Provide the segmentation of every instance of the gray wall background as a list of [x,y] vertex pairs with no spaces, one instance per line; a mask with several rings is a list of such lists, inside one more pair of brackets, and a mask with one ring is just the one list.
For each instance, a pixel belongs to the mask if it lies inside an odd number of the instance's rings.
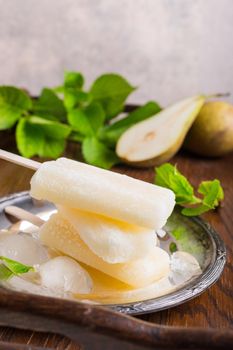
[[61,81],[64,70],[80,70],[85,74],[88,85],[95,77],[104,72],[119,72],[128,78],[131,83],[141,87],[130,100],[142,102],[149,99],[156,99],[165,105],[183,97],[202,92],[208,93],[233,91],[233,0],[6,0],[0,0],[0,84],[13,84],[26,87],[34,94],[38,93],[42,86],[55,86]]

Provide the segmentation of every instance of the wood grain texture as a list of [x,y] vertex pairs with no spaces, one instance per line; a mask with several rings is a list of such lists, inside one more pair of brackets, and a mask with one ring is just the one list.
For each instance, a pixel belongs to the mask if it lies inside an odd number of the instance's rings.
[[38,331],[48,331],[65,335],[77,342],[87,350],[100,350],[105,349],[118,350],[120,347],[126,350],[173,349],[179,350],[190,349],[196,350],[219,349],[223,350],[232,348],[233,342],[233,330],[229,329],[220,329],[193,327],[178,327],[157,325],[124,315],[99,306],[66,300],[53,298],[8,290],[0,287],[0,325],[8,325],[23,329],[32,329]]
[[[179,168],[190,180],[195,186],[204,179],[210,179],[219,178],[223,185],[225,192],[225,198],[223,206],[214,212],[208,213],[204,216],[220,234],[224,241],[227,247],[227,264],[222,276],[219,281],[206,292],[197,298],[175,308],[148,315],[140,316],[137,318],[164,325],[193,327],[206,327],[228,328],[233,326],[233,236],[233,154],[225,158],[215,159],[203,159],[195,157],[187,153],[181,153],[172,160],[173,163],[177,163]],[[62,336],[35,332],[17,330],[10,328],[0,327],[0,341],[4,341],[44,346],[61,350],[65,349],[72,350],[79,349],[77,345]],[[15,165],[0,160],[0,197],[15,192],[29,189],[29,181],[33,172]],[[114,170],[147,181],[153,181],[154,173],[153,169],[131,169],[125,166],[114,168]],[[73,145],[69,146],[68,155],[78,153]],[[5,149],[9,149],[8,144],[4,143]],[[14,151],[14,145],[10,148]]]

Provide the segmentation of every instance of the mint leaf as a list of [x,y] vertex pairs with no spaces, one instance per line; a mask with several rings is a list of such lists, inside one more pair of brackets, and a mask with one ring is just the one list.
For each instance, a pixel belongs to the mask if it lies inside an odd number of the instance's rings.
[[176,199],[176,203],[181,205],[184,204],[192,204],[199,203],[201,200],[194,195],[194,189],[187,179],[178,171],[176,167],[169,163],[166,163],[156,168],[155,184],[164,187],[171,189],[175,193]]
[[84,106],[88,104],[91,100],[91,98],[90,94],[87,93],[82,91],[79,91],[73,88],[65,88],[64,91],[64,102],[65,106],[68,111],[74,109],[72,108],[78,107],[84,105]]
[[109,127],[109,129],[113,130],[118,128],[127,127],[131,126],[148,118],[156,114],[161,111],[161,107],[155,102],[153,101],[149,101],[144,105],[139,107],[130,113],[124,118],[116,122]]
[[99,103],[94,102],[82,109],[80,108],[71,110],[68,114],[68,120],[73,129],[74,130],[80,133],[85,136],[94,136],[97,132],[99,128],[103,125],[105,117],[105,115],[104,111],[102,107]]
[[55,119],[61,120],[65,120],[66,114],[66,110],[64,106],[63,101],[56,95],[52,89],[44,88],[41,93],[41,94],[38,99],[34,101],[33,106],[33,111],[35,115],[41,116],[50,119],[54,118]]
[[16,129],[16,139],[17,147],[21,155],[25,157],[30,158],[38,154],[38,152],[41,148],[43,145],[44,140],[44,136],[42,130],[37,126],[30,124],[26,118],[22,118],[18,123]]
[[212,188],[216,186],[218,187],[218,192],[215,198],[214,205],[214,206],[218,206],[220,201],[224,199],[224,193],[223,188],[222,188],[219,180],[216,179],[212,181],[202,181],[198,188],[198,192],[206,197],[211,190],[211,188]]
[[57,87],[52,90],[56,92],[56,93],[63,94],[64,96],[64,104],[66,108],[68,111],[80,105],[85,104],[90,101],[90,95],[82,90],[82,88],[84,84],[84,78],[81,73],[77,72],[65,72],[64,77],[64,85],[60,86]]
[[207,206],[203,204],[200,205],[196,207],[194,207],[186,208],[182,209],[181,213],[186,216],[197,216],[202,214],[210,210],[211,209]]
[[24,156],[29,158],[33,156],[38,155],[41,157],[47,157],[56,159],[58,157],[62,154],[65,148],[66,143],[66,139],[71,131],[70,127],[61,123],[44,119],[36,116],[30,116],[32,117],[21,119],[19,122],[16,129],[16,136],[17,146],[20,153]]
[[0,256],[0,260],[2,260],[8,269],[14,274],[18,275],[26,273],[30,271],[34,271],[34,268],[31,266],[26,265],[14,260],[8,258],[3,256]]
[[81,135],[79,132],[73,131],[72,131],[69,136],[68,139],[71,141],[78,142],[82,142],[84,140],[85,136]]
[[84,78],[81,73],[77,72],[65,72],[64,81],[63,94],[64,92],[64,102],[65,106],[68,111],[77,106],[81,103],[87,102],[89,98],[88,94],[82,91],[81,90],[84,84]]
[[106,113],[107,119],[110,119],[115,116],[122,111],[125,101],[130,93],[136,89],[130,85],[124,78],[119,75],[115,74],[105,74],[96,79],[96,80],[91,87],[90,92],[92,96],[94,101],[101,103]]
[[107,169],[110,169],[111,167],[119,162],[119,160],[114,151],[110,150],[107,146],[94,137],[89,137],[84,139],[82,146],[82,150],[83,156],[86,162],[92,165]]
[[14,125],[24,112],[26,112],[30,109],[32,104],[31,100],[27,94],[23,91],[17,88],[10,86],[1,86],[0,89],[0,130],[4,130],[10,128]]
[[212,209],[214,209],[218,206],[220,201],[224,198],[224,193],[220,183],[219,180],[216,179],[212,181],[204,181],[199,185],[198,192],[204,195],[203,200],[202,198],[202,203],[200,206],[192,208],[186,208],[182,210],[182,214],[189,216],[200,215]]
[[0,281],[3,280],[7,280],[13,276],[14,275],[4,264],[0,264]]
[[66,140],[64,139],[60,139],[60,140],[44,136],[43,143],[40,149],[39,149],[37,153],[40,157],[56,159],[61,156],[65,149],[66,145]]
[[124,118],[108,126],[107,126],[100,131],[99,135],[102,140],[113,146],[114,146],[119,138],[122,134],[124,132],[131,126],[152,116],[161,111],[161,107],[155,102],[151,101],[140,107],[130,113]]
[[47,120],[43,118],[36,116],[31,116],[28,120],[30,124],[32,124],[38,126],[43,132],[47,137],[59,140],[67,138],[71,130],[70,126],[64,124],[57,121]]
[[71,72],[67,71],[69,72],[65,72],[64,77],[64,86],[67,88],[72,88],[81,89],[83,87],[84,83],[84,78],[82,74],[78,72],[74,72],[70,71]]
[[[215,179],[216,180],[211,181],[210,180],[208,184],[204,184],[205,192],[204,190],[205,194],[203,200],[203,204],[207,206],[211,209],[213,209],[219,204],[219,200],[221,199],[223,195],[223,191],[220,184],[219,180]],[[203,186],[200,185],[199,190],[203,191]],[[208,186],[208,192],[206,192],[207,188]]]

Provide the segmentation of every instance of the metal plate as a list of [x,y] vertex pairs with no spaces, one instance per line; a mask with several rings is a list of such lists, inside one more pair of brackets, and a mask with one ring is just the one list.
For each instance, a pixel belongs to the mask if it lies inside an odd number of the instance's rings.
[[[165,295],[148,300],[122,304],[107,305],[107,307],[119,312],[129,314],[140,314],[158,311],[178,305],[197,296],[203,292],[218,280],[223,270],[226,260],[226,251],[224,243],[215,230],[207,223],[197,217],[193,218],[183,217],[180,213],[177,208],[167,222],[166,229],[169,234],[168,240],[160,241],[163,249],[168,250],[170,242],[175,242],[179,250],[188,252],[196,258],[201,268],[201,273],[197,276],[193,277],[184,283],[177,284],[175,290]],[[6,197],[0,199],[0,229],[5,229],[9,227],[11,223],[4,214],[4,207],[11,205],[17,206],[36,214],[40,214],[52,212],[55,208],[51,203],[34,201],[27,192],[22,192]]]

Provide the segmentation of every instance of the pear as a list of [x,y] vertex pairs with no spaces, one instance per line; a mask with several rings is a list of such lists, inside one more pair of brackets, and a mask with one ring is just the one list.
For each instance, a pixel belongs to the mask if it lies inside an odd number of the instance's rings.
[[132,165],[142,167],[152,166],[160,164],[170,159],[180,148],[189,129],[197,116],[205,101],[205,96],[200,95],[185,99],[169,107],[152,117],[144,121],[140,122],[129,128],[126,132],[122,134],[117,143],[116,148],[117,155],[125,162]]
[[233,151],[233,106],[228,103],[220,101],[212,101],[214,102],[209,102],[204,105],[187,135],[185,142],[185,147],[191,151],[199,155],[210,156],[212,157],[224,155]]

